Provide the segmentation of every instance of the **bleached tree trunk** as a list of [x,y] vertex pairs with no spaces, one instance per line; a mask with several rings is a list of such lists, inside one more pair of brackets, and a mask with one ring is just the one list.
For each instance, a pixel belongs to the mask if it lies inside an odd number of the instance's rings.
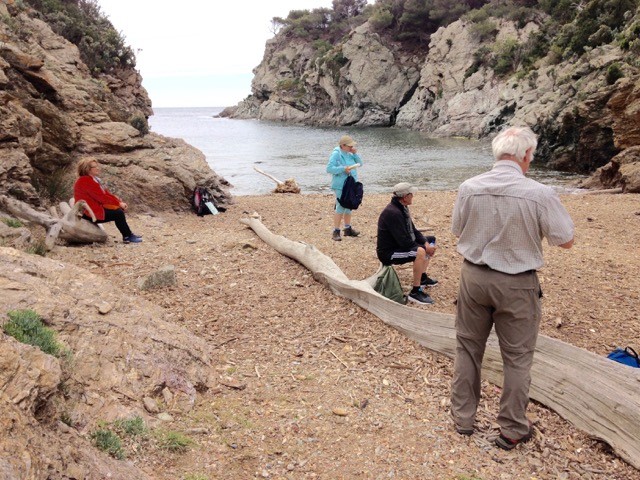
[[58,238],[75,243],[104,243],[108,238],[107,233],[97,225],[81,218],[83,209],[88,209],[92,218],[96,217],[83,200],[71,206],[63,202],[61,206],[62,216],[57,215],[54,208],[50,215],[35,210],[25,203],[6,196],[0,196],[0,208],[17,217],[43,226],[46,230],[45,245],[50,251]]
[[[640,468],[640,370],[620,364],[564,342],[539,335],[532,370],[530,397],[552,409],[580,429],[608,443],[617,454],[636,468]],[[264,241],[280,253],[297,261],[310,270],[316,280],[326,285],[335,293],[349,299],[430,350],[454,358],[456,344],[454,315],[427,311],[399,304],[380,295],[371,288],[376,275],[365,281],[350,280],[331,259],[311,245],[295,242],[271,232],[255,217],[240,220],[252,229]],[[502,385],[502,364],[497,337],[492,333],[488,342],[483,364],[483,375],[494,384]]]

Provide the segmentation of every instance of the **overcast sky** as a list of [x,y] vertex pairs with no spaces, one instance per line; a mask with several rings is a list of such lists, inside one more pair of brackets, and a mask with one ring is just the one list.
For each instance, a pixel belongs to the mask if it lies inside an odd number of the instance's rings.
[[332,0],[171,0],[98,0],[101,10],[124,36],[126,43],[136,51],[137,67],[143,78],[143,85],[148,91],[154,107],[233,106],[250,94],[250,84],[253,77],[252,70],[262,59],[266,40],[274,36],[270,30],[272,17],[286,17],[290,10],[331,7]]

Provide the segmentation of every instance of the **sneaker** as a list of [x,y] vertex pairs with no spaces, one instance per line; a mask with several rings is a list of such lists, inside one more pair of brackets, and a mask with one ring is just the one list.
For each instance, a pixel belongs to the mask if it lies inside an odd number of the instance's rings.
[[515,448],[518,444],[525,443],[532,439],[533,435],[533,427],[530,421],[529,424],[529,429],[528,433],[519,439],[511,439],[505,436],[501,433],[495,440],[495,444],[500,448],[507,450],[511,450]]
[[359,236],[360,232],[350,227],[343,229],[344,236],[346,237],[348,236],[355,237]]
[[421,288],[416,292],[412,291],[408,296],[408,301],[420,304],[433,304],[434,302],[432,298]]
[[126,237],[123,238],[123,243],[140,243],[143,241],[141,237],[136,235],[132,233],[130,236]]
[[341,235],[339,230],[334,230],[332,234],[332,239],[335,241],[341,241]]
[[425,273],[423,273],[421,277],[421,286],[432,287],[438,284],[438,280],[431,278]]

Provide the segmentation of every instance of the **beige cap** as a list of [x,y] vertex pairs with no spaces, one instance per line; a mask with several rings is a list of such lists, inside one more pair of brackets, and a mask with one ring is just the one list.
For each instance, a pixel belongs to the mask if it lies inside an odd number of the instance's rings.
[[393,188],[393,192],[394,196],[399,197],[403,197],[409,194],[415,194],[418,190],[418,188],[413,186],[409,183],[405,182],[397,183]]
[[339,146],[347,146],[352,147],[356,146],[356,142],[349,135],[345,135],[340,138],[339,142]]

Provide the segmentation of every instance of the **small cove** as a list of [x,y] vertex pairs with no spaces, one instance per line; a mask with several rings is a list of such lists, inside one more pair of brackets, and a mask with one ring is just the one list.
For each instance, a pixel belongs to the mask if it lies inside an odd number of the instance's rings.
[[[455,190],[461,182],[490,168],[493,163],[490,142],[455,138],[434,139],[421,132],[389,128],[347,128],[304,126],[254,120],[235,120],[215,117],[223,108],[201,108],[157,108],[149,121],[152,131],[159,134],[183,139],[203,152],[213,170],[233,184],[232,195],[258,195],[270,193],[274,187],[274,182],[255,171],[254,166],[279,179],[295,178],[303,193],[329,193],[329,175],[324,171],[327,161],[340,136],[348,133],[356,140],[364,165],[358,173],[367,193],[385,193],[399,181],[409,181],[422,190]],[[529,176],[543,183],[560,188],[578,176],[545,169],[535,169],[535,163]]]

